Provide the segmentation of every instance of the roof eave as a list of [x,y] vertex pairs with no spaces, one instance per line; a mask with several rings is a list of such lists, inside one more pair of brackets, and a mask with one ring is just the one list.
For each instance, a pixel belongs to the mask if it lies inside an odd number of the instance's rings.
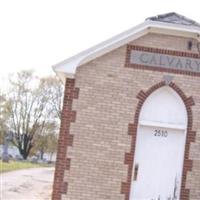
[[138,38],[148,33],[158,33],[185,37],[194,38],[200,41],[200,28],[192,26],[188,26],[168,23],[158,22],[148,20],[143,23],[137,26],[107,40],[99,44],[80,53],[53,66],[53,68],[57,75],[65,82],[65,78],[73,78],[76,71],[77,67],[90,61],[123,45],[137,39]]

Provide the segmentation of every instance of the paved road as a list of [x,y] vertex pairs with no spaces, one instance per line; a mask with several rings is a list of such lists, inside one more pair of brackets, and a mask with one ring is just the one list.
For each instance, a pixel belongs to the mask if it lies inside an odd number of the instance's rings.
[[36,168],[32,169],[21,170],[0,174],[1,187],[0,190],[0,199],[5,200],[47,200],[51,199],[51,193],[53,178],[54,172],[54,168]]

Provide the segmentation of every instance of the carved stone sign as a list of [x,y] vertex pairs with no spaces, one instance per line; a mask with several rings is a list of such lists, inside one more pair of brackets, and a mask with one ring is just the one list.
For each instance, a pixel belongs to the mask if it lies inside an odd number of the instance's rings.
[[200,73],[200,59],[198,58],[185,57],[181,56],[177,56],[165,54],[155,53],[143,51],[133,50],[131,50],[130,61],[131,64],[134,64],[146,66],[159,67],[169,69],[181,70],[185,71],[194,72]]

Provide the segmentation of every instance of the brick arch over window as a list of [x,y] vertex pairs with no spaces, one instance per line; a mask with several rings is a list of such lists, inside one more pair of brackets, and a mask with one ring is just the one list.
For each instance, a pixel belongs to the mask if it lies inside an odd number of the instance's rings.
[[[125,200],[129,200],[131,187],[131,183],[133,164],[136,144],[137,130],[139,120],[139,116],[143,105],[148,96],[154,92],[156,90],[164,86],[166,86],[166,82],[162,81],[148,89],[146,92],[142,90],[138,93],[137,97],[139,100],[135,113],[134,119],[134,123],[133,124],[129,124],[128,129],[128,133],[131,137],[132,135],[131,144],[131,151],[125,154],[124,163],[129,166],[128,167],[127,181],[126,182],[122,182],[121,189],[121,193],[125,195]],[[194,101],[192,97],[187,97],[184,93],[175,83],[172,82],[167,85],[171,88],[180,96],[184,103],[187,111],[188,122],[187,123],[187,129],[186,142],[184,155],[184,159],[182,177],[181,190],[180,199],[183,200],[189,200],[189,196],[190,192],[186,187],[186,181],[187,173],[192,170],[193,161],[189,158],[189,151],[191,142],[195,142],[195,138],[196,132],[192,130],[192,126],[193,120],[191,105],[192,107],[194,105]]]

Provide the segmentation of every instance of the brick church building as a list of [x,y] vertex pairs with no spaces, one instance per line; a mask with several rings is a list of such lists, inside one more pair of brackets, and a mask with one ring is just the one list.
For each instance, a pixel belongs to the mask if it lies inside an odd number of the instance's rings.
[[65,90],[56,164],[52,200],[176,200],[200,200],[200,194],[200,24],[176,13],[170,13],[148,18],[143,23],[108,40],[84,51],[52,67],[65,84]]

